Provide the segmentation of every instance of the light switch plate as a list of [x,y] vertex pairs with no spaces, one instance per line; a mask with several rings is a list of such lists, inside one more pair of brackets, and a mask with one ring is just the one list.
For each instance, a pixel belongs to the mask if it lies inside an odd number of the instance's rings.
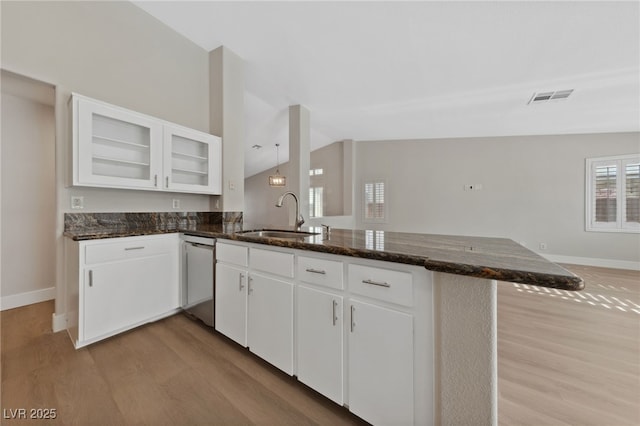
[[179,209],[180,207],[180,200],[178,199],[173,199],[172,202],[172,208],[175,209]]

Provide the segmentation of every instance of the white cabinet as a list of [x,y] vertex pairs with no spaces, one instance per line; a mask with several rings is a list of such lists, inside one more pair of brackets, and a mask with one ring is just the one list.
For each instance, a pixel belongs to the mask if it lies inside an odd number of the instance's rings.
[[300,285],[297,290],[297,374],[299,380],[328,398],[341,405],[344,403],[343,388],[343,298],[338,295],[306,286]]
[[250,274],[248,289],[248,305],[247,338],[248,346],[251,351],[288,374],[293,376],[293,283],[254,272]]
[[[350,410],[370,423],[377,424],[411,425],[414,421],[414,323],[413,310],[409,308],[409,313],[401,311],[394,306],[405,306],[412,309],[414,302],[414,286],[412,273],[388,268],[378,262],[373,265],[348,264],[348,287],[352,295],[348,303],[349,326],[348,339],[348,372],[349,406]],[[365,302],[363,296],[372,301]]]
[[76,348],[78,348],[150,321],[175,313],[180,305],[179,274],[179,246],[177,234],[76,242],[69,240],[65,240],[65,255],[67,259],[67,313],[68,329]]
[[[293,254],[238,245],[222,243],[218,240],[216,252],[217,261],[216,266],[215,329],[235,341],[278,368],[291,375],[293,374],[293,282],[287,278],[293,274]],[[280,265],[274,269],[274,265]]]
[[350,316],[348,376],[349,392],[349,410],[371,423],[378,425],[414,425],[414,370],[413,319],[411,315],[367,303],[351,300],[349,312]]
[[247,319],[247,296],[248,270],[218,262],[216,266],[215,317],[215,329],[246,348],[247,345],[246,323]]
[[243,346],[247,347],[247,287],[249,278],[248,265],[248,247],[225,243],[218,241],[216,245],[215,294],[215,329],[226,336]]
[[178,126],[166,124],[164,128],[164,188],[176,192],[188,192],[221,194],[221,141],[219,137]]
[[156,118],[75,94],[71,97],[73,149],[72,154],[72,185],[128,189],[158,190],[210,194],[221,194],[221,139],[216,136],[184,127]]
[[163,130],[161,122],[139,114],[113,106],[74,96],[73,101],[73,185],[97,186],[123,188],[155,189],[162,172],[162,134]]
[[431,425],[434,421],[432,274],[421,267],[281,248],[273,250],[264,245],[239,242],[222,243],[218,240],[216,328],[253,352],[338,404],[348,406],[349,410],[374,425]]

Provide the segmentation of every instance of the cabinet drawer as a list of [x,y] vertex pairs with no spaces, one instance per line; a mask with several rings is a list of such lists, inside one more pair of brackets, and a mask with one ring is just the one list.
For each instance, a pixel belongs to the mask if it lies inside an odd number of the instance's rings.
[[241,266],[248,266],[248,247],[222,243],[218,240],[216,247],[216,260]]
[[294,275],[294,255],[290,253],[285,253],[267,250],[257,249],[251,248],[251,269],[270,273],[292,278]]
[[374,267],[359,265],[349,265],[349,290],[354,293],[405,306],[413,306],[413,286],[411,273]]
[[86,245],[85,252],[85,265],[108,262],[145,257],[166,253],[172,250],[171,246],[177,243],[172,239],[163,238],[157,239],[158,238],[132,239],[124,238],[117,241],[109,242],[90,243]]
[[343,289],[343,262],[299,256],[297,268],[299,279],[305,282],[329,287],[337,289]]

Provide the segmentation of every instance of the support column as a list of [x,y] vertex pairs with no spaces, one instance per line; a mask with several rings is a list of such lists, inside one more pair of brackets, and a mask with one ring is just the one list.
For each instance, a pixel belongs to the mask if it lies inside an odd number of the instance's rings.
[[443,273],[434,273],[434,293],[436,400],[435,424],[446,425],[497,425],[497,281]]
[[209,71],[210,79],[210,132],[222,138],[222,189],[221,204],[219,198],[212,198],[211,208],[215,210],[243,212],[244,206],[244,61],[238,56],[222,45],[209,53],[210,65]]
[[[309,110],[300,105],[289,106],[289,176],[287,177],[289,190],[295,193],[299,196],[300,212],[307,222],[309,218],[309,183],[310,155],[310,115]],[[291,224],[291,219],[295,213],[289,215]]]

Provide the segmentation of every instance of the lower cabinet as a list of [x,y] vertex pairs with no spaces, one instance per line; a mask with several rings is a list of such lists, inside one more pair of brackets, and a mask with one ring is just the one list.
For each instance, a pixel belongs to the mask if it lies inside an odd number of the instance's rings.
[[[293,255],[276,251],[269,251],[261,249],[250,249],[241,245],[227,244],[218,242],[216,250],[218,260],[216,264],[215,329],[288,374],[294,375],[293,344],[293,306],[294,284],[285,277],[278,277],[273,271],[265,273],[260,271],[266,269],[271,269],[276,265],[284,265],[285,270],[293,271]],[[291,271],[284,275],[292,275]],[[287,263],[291,264],[287,269]]]
[[248,270],[239,268],[222,263],[217,263],[216,268],[215,307],[215,329],[236,342],[245,347],[247,346],[247,335],[246,331],[247,317],[247,298]]
[[162,236],[134,237],[94,241],[74,242],[69,240],[66,244],[67,268],[73,267],[74,271],[67,270],[67,312],[68,330],[77,348],[113,335],[131,328],[176,312],[180,305],[179,283],[179,263],[177,234]]
[[297,374],[299,380],[340,405],[344,404],[343,386],[343,297],[334,294],[301,285],[297,289]]
[[424,268],[294,250],[279,249],[271,250],[267,246],[240,242],[222,243],[218,239],[216,280],[216,329],[323,395],[374,425],[433,425],[433,399],[432,276]]
[[413,319],[411,315],[367,303],[351,300],[349,304],[350,323],[348,357],[349,410],[372,424],[387,425],[414,425],[414,370]]
[[249,278],[248,294],[247,333],[247,343],[250,350],[257,355],[288,374],[293,376],[293,283],[256,273],[252,273]]

